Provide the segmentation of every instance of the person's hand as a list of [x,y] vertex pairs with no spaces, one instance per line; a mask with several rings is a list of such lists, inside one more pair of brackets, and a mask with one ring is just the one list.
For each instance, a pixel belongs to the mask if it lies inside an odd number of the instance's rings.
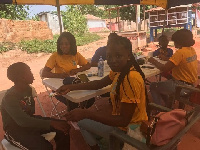
[[70,126],[67,122],[67,121],[52,120],[51,119],[50,126],[56,129],[62,131],[66,136],[69,132],[70,128]]
[[77,108],[73,110],[66,114],[65,117],[67,121],[71,121],[76,122],[81,120],[87,118],[88,114],[88,110],[86,109]]
[[71,91],[70,85],[63,85],[57,89],[56,92],[57,94],[61,95],[65,95],[69,92]]
[[69,74],[70,74],[70,76],[76,75],[78,73],[77,69],[72,69]]
[[161,54],[157,56],[159,57],[158,58],[161,60],[167,61],[169,58],[162,54]]
[[151,63],[153,64],[157,61],[152,57],[151,57],[147,60]]

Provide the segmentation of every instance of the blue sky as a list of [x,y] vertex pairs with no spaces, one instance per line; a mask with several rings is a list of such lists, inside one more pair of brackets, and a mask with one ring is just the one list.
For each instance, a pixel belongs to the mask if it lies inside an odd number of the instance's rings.
[[[29,12],[28,10],[29,14],[30,18],[31,17],[41,12],[52,11],[56,11],[57,9],[57,7],[49,5],[29,5]],[[60,8],[61,10],[65,10],[65,7],[67,6],[61,6]]]

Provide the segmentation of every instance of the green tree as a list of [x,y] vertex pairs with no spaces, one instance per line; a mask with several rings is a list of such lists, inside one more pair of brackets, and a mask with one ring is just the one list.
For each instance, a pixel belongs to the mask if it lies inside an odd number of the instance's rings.
[[17,20],[24,20],[28,18],[28,14],[29,6],[24,5],[20,5],[6,4],[0,4],[0,18],[3,18]]
[[68,10],[64,12],[63,10],[62,15],[62,16],[64,27],[65,29],[73,34],[78,36],[84,34],[87,30],[87,21],[85,17],[81,12],[77,6],[72,5],[65,8]]
[[32,16],[31,20],[37,21],[41,21],[40,20],[38,15],[33,15],[35,16]]
[[[96,16],[100,18],[105,19],[109,18],[109,11],[106,10],[110,8],[117,6],[115,5],[77,5],[78,9],[80,10],[83,15],[91,14],[92,15]],[[117,12],[116,10],[112,10],[111,13],[111,18],[113,18],[117,17]]]
[[[77,5],[78,9],[80,10],[82,14],[87,15],[85,14],[90,14],[98,17],[104,19],[112,18],[116,18],[117,16],[117,9],[112,9],[110,8],[120,7],[117,5]],[[123,7],[119,9],[119,15],[123,21],[124,20],[135,21],[136,17],[136,13],[135,6],[131,6],[127,7]],[[141,5],[141,8],[140,15],[142,19],[144,16],[143,8],[145,7],[145,11],[146,10],[150,9],[150,5]],[[148,14],[146,12],[146,17],[144,18],[148,18]],[[110,14],[109,16],[109,13],[108,9],[111,9]]]
[[[122,20],[136,21],[136,11],[135,6],[131,6],[129,7],[124,7],[119,10],[120,12],[120,16]],[[141,5],[140,10],[140,18],[143,19],[144,17],[143,7],[145,7],[145,11],[146,10],[150,9],[150,6],[148,5]],[[146,19],[148,18],[148,14],[146,13],[145,17]]]

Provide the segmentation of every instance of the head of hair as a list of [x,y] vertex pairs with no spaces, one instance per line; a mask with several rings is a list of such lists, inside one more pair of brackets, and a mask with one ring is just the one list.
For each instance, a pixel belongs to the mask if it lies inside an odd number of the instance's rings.
[[70,46],[70,55],[76,55],[77,51],[76,39],[75,38],[70,32],[62,32],[57,41],[57,50],[58,54],[63,55],[63,53],[61,49],[60,48],[60,43],[62,39],[62,38],[66,38],[69,42]]
[[128,52],[126,53],[130,53],[131,54],[130,57],[130,61],[129,59],[126,65],[121,72],[118,78],[116,89],[116,101],[117,103],[115,104],[119,104],[120,98],[119,100],[120,85],[122,84],[125,77],[126,76],[128,76],[131,67],[134,67],[137,72],[139,72],[145,82],[145,76],[140,67],[135,59],[134,55],[133,57],[132,49],[132,45],[130,41],[130,40],[125,37],[124,37],[119,36],[114,39],[108,40],[107,47],[112,46],[116,46],[122,48]]
[[108,39],[112,39],[117,37],[119,36],[115,33],[110,33],[108,37]]
[[167,48],[167,46],[169,42],[169,41],[166,35],[161,35],[158,39],[159,43],[163,44],[160,46]]
[[191,31],[186,29],[182,29],[177,31],[172,35],[172,41],[175,41],[173,42],[181,46],[182,47],[189,47],[194,45],[195,44],[195,40],[193,39],[193,35]]
[[15,83],[25,74],[26,69],[30,69],[30,67],[26,64],[22,62],[18,62],[16,63],[15,63],[9,66],[7,70],[7,75],[8,79]]

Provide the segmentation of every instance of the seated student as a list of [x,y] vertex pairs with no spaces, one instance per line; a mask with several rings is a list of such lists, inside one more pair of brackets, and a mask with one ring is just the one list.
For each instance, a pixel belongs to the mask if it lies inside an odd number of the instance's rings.
[[170,59],[169,58],[173,55],[173,50],[169,48],[167,48],[169,41],[170,40],[168,40],[166,35],[161,35],[158,40],[159,40],[159,44],[160,48],[159,48],[153,52],[153,57],[157,56],[162,60],[166,61]]
[[65,94],[70,91],[77,90],[95,90],[100,89],[107,86],[107,85],[111,85],[110,97],[112,104],[111,111],[107,111],[108,107],[101,107],[101,111],[92,112],[90,109],[75,109],[70,112],[66,114],[66,121],[78,121],[78,124],[81,130],[81,132],[85,140],[90,146],[92,150],[98,149],[97,140],[101,137],[106,138],[104,139],[109,140],[109,133],[115,130],[122,130],[127,131],[127,126],[140,123],[142,120],[146,120],[148,119],[146,111],[146,96],[144,80],[145,78],[144,74],[141,70],[134,57],[132,53],[132,46],[130,40],[124,37],[119,36],[114,39],[108,40],[106,54],[108,64],[112,70],[109,75],[100,80],[93,81],[86,83],[71,85],[64,85],[59,88],[56,92],[60,94]]
[[[193,36],[191,31],[184,29],[183,29],[176,31],[172,36],[172,41],[174,41],[175,48],[177,48],[178,49],[168,61],[165,65],[160,63],[156,60],[153,57],[149,58],[149,62],[153,64],[159,69],[163,72],[167,72],[172,71],[172,79],[166,81],[156,82],[151,83],[150,87],[150,91],[152,95],[153,99],[154,102],[160,105],[162,104],[162,100],[164,101],[166,106],[171,107],[172,102],[168,99],[168,95],[174,94],[175,92],[175,88],[177,84],[186,84],[190,85],[194,84],[197,80],[197,68],[198,64],[197,59],[197,55],[194,48],[192,47],[195,43],[194,39],[193,41]],[[165,94],[165,97],[161,96]]]
[[[106,57],[106,52],[107,46],[104,46],[99,48],[95,51],[95,53],[92,58],[91,61],[91,66],[93,67],[97,67],[98,62],[100,58],[101,55],[103,60],[107,60]],[[108,40],[114,38],[118,36],[116,33],[110,33],[108,37]]]
[[[88,63],[86,59],[78,52],[77,51],[76,39],[75,38],[70,32],[63,32],[59,37],[57,41],[57,52],[53,53],[47,61],[42,73],[42,76],[48,78],[63,78],[77,74],[79,72],[85,71],[86,70],[90,68],[90,63]],[[79,68],[77,68],[77,65],[82,66]]]
[[7,70],[7,75],[8,79],[14,82],[14,86],[9,89],[5,95],[2,101],[1,112],[2,116],[3,128],[5,132],[9,138],[5,137],[9,142],[22,149],[35,150],[53,150],[53,147],[49,141],[45,140],[46,139],[40,135],[53,131],[56,132],[55,140],[56,144],[56,150],[64,150],[62,149],[70,150],[70,143],[69,130],[70,128],[66,121],[62,120],[57,120],[45,117],[39,116],[34,115],[35,111],[35,102],[32,95],[32,89],[29,85],[33,83],[34,78],[28,65],[22,62],[18,62],[9,66]]
[[[75,75],[79,72],[81,72],[89,69],[90,67],[90,63],[88,63],[86,59],[78,52],[77,51],[76,39],[75,38],[70,32],[63,32],[59,37],[57,41],[57,52],[53,53],[47,61],[42,73],[42,77],[51,78],[63,78]],[[57,100],[61,101],[63,103],[68,106],[69,106],[69,110],[71,110],[79,106],[78,105],[78,104],[72,102],[61,96],[56,96]],[[90,105],[88,107],[93,104],[94,100],[95,99],[91,100],[86,104]],[[82,66],[79,68],[77,68],[77,65]]]
[[[161,60],[168,61],[169,59],[173,54],[173,50],[169,48],[167,48],[169,41],[170,40],[168,40],[166,35],[161,35],[158,40],[159,40],[159,44],[160,48],[159,48],[153,52],[153,57],[158,56]],[[171,71],[168,72],[162,73],[161,72],[161,76],[165,77],[167,79],[171,79],[172,75],[171,77]]]

